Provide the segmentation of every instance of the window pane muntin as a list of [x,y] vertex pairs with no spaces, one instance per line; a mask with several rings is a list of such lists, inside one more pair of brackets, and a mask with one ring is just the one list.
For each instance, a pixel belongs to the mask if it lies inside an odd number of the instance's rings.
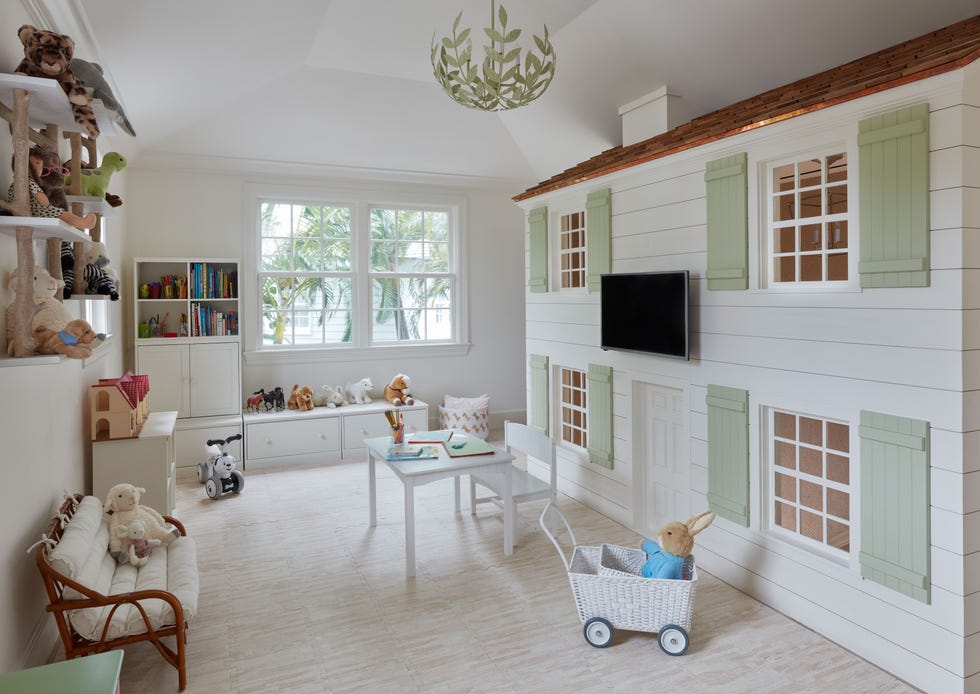
[[559,215],[558,252],[559,284],[560,289],[580,288],[586,286],[586,245],[585,214],[581,211]]
[[585,371],[564,367],[558,367],[559,373],[559,421],[562,422],[561,431],[562,441],[584,448],[587,447],[587,380]]
[[[849,424],[770,408],[769,432],[770,468],[770,497],[768,501],[772,526],[800,538],[803,543],[811,542],[844,553],[850,551],[850,523],[852,492],[849,486],[849,457],[836,449],[849,447]],[[782,463],[790,457],[790,451],[798,455],[798,467],[794,468]]]
[[[817,283],[847,283],[849,276],[846,230],[834,225],[846,221],[848,212],[847,193],[847,158],[845,153],[836,153],[829,156],[776,165],[770,168],[769,193],[771,197],[769,243],[771,283],[775,285],[811,285]],[[804,241],[796,251],[789,247],[786,231],[787,225],[821,228],[819,244]],[[786,258],[787,254],[800,256],[811,251],[822,256],[818,258],[796,257],[792,263]],[[831,248],[837,249],[832,258],[825,257]]]

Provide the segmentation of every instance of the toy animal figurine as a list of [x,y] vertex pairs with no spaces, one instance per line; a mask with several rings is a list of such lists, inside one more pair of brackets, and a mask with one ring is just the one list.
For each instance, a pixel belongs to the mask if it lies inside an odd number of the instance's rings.
[[288,409],[303,411],[308,411],[314,409],[313,396],[312,388],[308,386],[301,386],[295,383],[292,389],[287,404]]
[[227,445],[234,441],[242,439],[242,434],[235,434],[225,439],[209,439],[206,444],[213,449],[212,455],[206,460],[201,462],[198,467],[199,481],[204,484],[207,495],[212,499],[216,499],[225,494],[231,492],[236,494],[241,493],[244,487],[244,474],[237,469],[237,462],[233,455],[228,452]]
[[[110,180],[113,174],[127,167],[127,159],[117,152],[108,152],[103,157],[101,165],[97,168],[81,170],[81,189],[83,195],[102,198],[106,195]],[[71,175],[65,178],[66,185],[71,185]]]
[[676,521],[668,523],[661,528],[657,536],[657,543],[647,539],[642,544],[642,549],[647,555],[647,560],[641,570],[641,576],[649,578],[681,579],[684,559],[691,554],[694,544],[694,537],[713,522],[715,515],[712,511],[704,511],[683,523]]
[[90,62],[74,57],[71,62],[71,69],[76,79],[88,89],[92,89],[92,97],[100,100],[112,118],[113,122],[129,135],[135,136],[135,132],[125,113],[105,79],[103,69],[99,64]]
[[399,373],[395,375],[389,384],[384,387],[384,395],[388,402],[395,406],[410,405],[415,402],[410,390],[411,379],[407,375]]
[[314,406],[319,407],[335,408],[347,404],[344,395],[344,387],[339,385],[335,387],[328,385],[322,386],[323,393],[314,395]]
[[102,242],[82,242],[81,251],[76,261],[80,268],[78,282],[76,288],[76,293],[107,295],[113,301],[119,300],[119,279],[115,269],[111,267],[106,248]]
[[[30,213],[31,217],[57,218],[74,227],[83,230],[91,229],[97,224],[97,218],[93,212],[83,217],[70,212],[65,208],[54,205],[45,194],[40,180],[44,169],[44,155],[40,147],[33,147],[29,152],[29,171],[30,175],[28,180],[29,192]],[[12,182],[8,192],[8,202],[12,202],[14,195],[14,186]]]
[[162,544],[161,540],[146,538],[146,525],[140,520],[134,520],[127,525],[117,525],[117,533],[121,536],[126,538],[130,541],[128,552],[129,563],[136,567],[143,567],[148,561],[152,548]]
[[368,392],[374,388],[373,383],[370,378],[365,377],[355,382],[346,384],[345,389],[349,397],[346,399],[350,402],[358,404],[365,404],[373,402]]
[[283,411],[286,407],[286,403],[283,389],[278,386],[273,389],[273,393],[275,401],[275,411]]
[[45,30],[40,30],[31,25],[22,25],[18,31],[18,36],[24,47],[24,58],[13,71],[30,76],[54,79],[58,82],[71,103],[74,119],[89,137],[96,138],[100,133],[91,105],[92,97],[70,69],[75,48],[74,41],[68,36]]
[[264,401],[263,395],[257,392],[246,399],[246,412],[251,412],[258,413],[260,407]]

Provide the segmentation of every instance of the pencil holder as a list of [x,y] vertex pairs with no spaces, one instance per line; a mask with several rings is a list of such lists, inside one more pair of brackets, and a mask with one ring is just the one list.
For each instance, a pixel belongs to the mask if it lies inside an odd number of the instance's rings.
[[398,444],[403,443],[404,439],[404,427],[405,426],[401,425],[393,428],[393,434],[392,439],[393,443]]

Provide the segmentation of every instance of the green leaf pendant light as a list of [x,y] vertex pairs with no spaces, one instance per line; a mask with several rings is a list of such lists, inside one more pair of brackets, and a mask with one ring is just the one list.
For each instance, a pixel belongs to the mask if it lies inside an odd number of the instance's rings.
[[507,29],[507,12],[502,5],[497,9],[495,0],[491,0],[491,26],[483,29],[490,43],[483,45],[484,53],[482,64],[473,62],[470,28],[459,30],[462,11],[457,16],[452,27],[452,37],[445,37],[437,41],[434,33],[431,48],[431,60],[435,77],[448,95],[463,106],[484,111],[500,111],[524,106],[542,95],[554,77],[556,58],[546,24],[542,36],[532,35],[537,52],[531,47],[521,59],[522,47],[513,45],[521,35],[522,29]]

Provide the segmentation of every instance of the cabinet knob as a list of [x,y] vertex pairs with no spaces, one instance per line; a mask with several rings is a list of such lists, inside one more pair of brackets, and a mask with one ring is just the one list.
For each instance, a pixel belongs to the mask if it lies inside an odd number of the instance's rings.
[[327,438],[327,437],[325,433],[321,433],[320,432],[319,437],[322,440],[326,440]]
[[265,443],[268,445],[272,445],[272,441],[271,438],[266,438]]
[[368,430],[361,428],[360,433],[364,436],[368,436],[369,434]]

